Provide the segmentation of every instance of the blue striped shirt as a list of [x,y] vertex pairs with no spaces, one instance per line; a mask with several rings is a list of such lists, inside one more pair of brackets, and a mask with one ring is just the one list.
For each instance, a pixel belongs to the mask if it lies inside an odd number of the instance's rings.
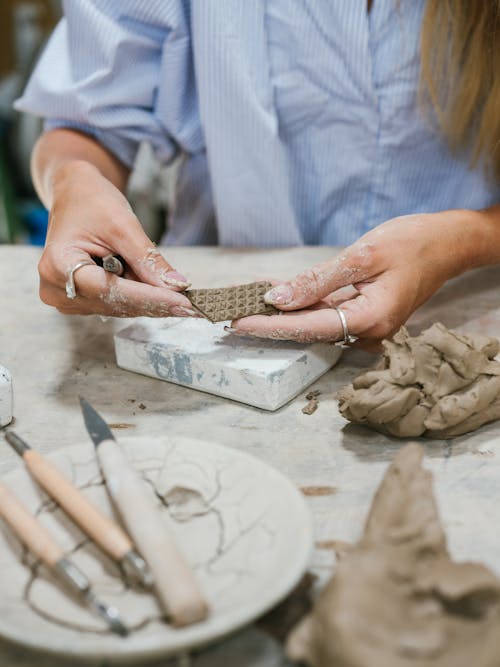
[[71,126],[92,134],[128,165],[132,165],[139,142],[149,140],[162,163],[183,155],[167,242],[172,244],[219,243],[232,246],[275,246],[305,244],[348,244],[384,220],[404,214],[459,208],[481,208],[500,201],[500,187],[486,179],[481,167],[469,168],[467,155],[453,156],[418,107],[419,45],[424,0],[375,0],[368,14],[366,0],[66,0],[65,12],[16,108],[44,116],[48,127]]

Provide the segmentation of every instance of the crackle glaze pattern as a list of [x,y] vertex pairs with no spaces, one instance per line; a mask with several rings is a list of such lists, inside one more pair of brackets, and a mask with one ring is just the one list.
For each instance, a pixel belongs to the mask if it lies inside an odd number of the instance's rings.
[[[161,439],[120,438],[129,459],[139,471],[161,509],[170,515],[177,540],[195,571],[210,604],[211,613],[206,621],[181,629],[173,629],[165,621],[153,595],[139,588],[72,523],[21,467],[5,476],[5,481],[27,504],[63,548],[66,554],[89,576],[99,597],[118,608],[131,632],[128,638],[122,639],[111,634],[101,620],[63,591],[47,570],[28,554],[10,530],[3,523],[0,538],[0,634],[7,638],[59,653],[116,660],[166,655],[209,642],[252,620],[284,597],[297,582],[305,570],[310,551],[312,536],[308,512],[300,493],[278,472],[246,454],[194,439],[165,437]],[[111,516],[113,510],[90,443],[63,448],[50,458],[93,502]]]

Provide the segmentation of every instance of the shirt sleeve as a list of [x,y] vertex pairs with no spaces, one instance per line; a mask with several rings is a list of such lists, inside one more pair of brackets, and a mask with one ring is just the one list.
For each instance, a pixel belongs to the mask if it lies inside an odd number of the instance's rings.
[[193,152],[204,148],[196,98],[189,30],[189,0],[65,0],[64,15],[50,39],[21,98],[15,104],[16,109],[45,117],[45,128],[72,127],[92,135],[128,166],[132,166],[138,146],[143,141],[150,142],[160,163],[169,163],[180,149]]

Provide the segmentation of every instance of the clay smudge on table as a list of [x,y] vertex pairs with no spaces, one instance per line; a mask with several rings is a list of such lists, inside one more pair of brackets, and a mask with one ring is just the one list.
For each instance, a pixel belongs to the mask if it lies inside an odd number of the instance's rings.
[[340,390],[338,395],[340,412],[349,421],[370,426],[380,431],[399,437],[414,437],[449,438],[469,432],[500,417],[500,363],[494,359],[500,349],[498,340],[480,334],[462,335],[449,330],[440,323],[436,323],[416,337],[411,337],[403,326],[392,340],[383,341],[384,353],[380,367],[360,375],[349,385]]
[[320,596],[312,612],[299,623],[288,638],[287,652],[290,659],[303,662],[312,667],[372,667],[376,665],[397,667],[497,667],[500,659],[500,582],[490,570],[481,564],[453,562],[450,557],[432,489],[432,474],[422,466],[423,448],[414,443],[401,449],[388,469],[375,495],[361,540],[339,560],[336,573]]
[[317,410],[318,406],[318,398],[321,393],[321,390],[313,390],[308,392],[305,397],[308,402],[302,409],[302,413],[307,415],[311,415]]
[[299,490],[306,496],[329,496],[335,494],[337,491],[336,487],[330,486],[304,486]]

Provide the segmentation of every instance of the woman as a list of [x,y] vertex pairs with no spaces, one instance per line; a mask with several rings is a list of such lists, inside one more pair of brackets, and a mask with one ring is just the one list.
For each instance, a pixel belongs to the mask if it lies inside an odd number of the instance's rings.
[[[47,245],[40,263],[41,299],[66,313],[98,313],[115,315],[190,316],[194,314],[182,293],[188,281],[155,251],[122,195],[139,141],[150,141],[162,163],[183,155],[176,200],[166,240],[167,244],[212,243],[247,246],[314,244],[349,245],[342,254],[272,289],[266,298],[287,316],[255,316],[232,323],[236,332],[286,339],[333,341],[355,335],[367,347],[392,333],[448,279],[470,269],[500,262],[500,78],[499,0],[436,0],[230,0],[81,0],[66,3],[66,12],[17,107],[47,117],[47,131],[35,146],[32,175],[41,198],[51,211]],[[126,258],[131,280],[109,275],[96,265],[82,265],[75,274],[76,298],[68,299],[64,288],[69,272],[81,263],[115,252]]]

